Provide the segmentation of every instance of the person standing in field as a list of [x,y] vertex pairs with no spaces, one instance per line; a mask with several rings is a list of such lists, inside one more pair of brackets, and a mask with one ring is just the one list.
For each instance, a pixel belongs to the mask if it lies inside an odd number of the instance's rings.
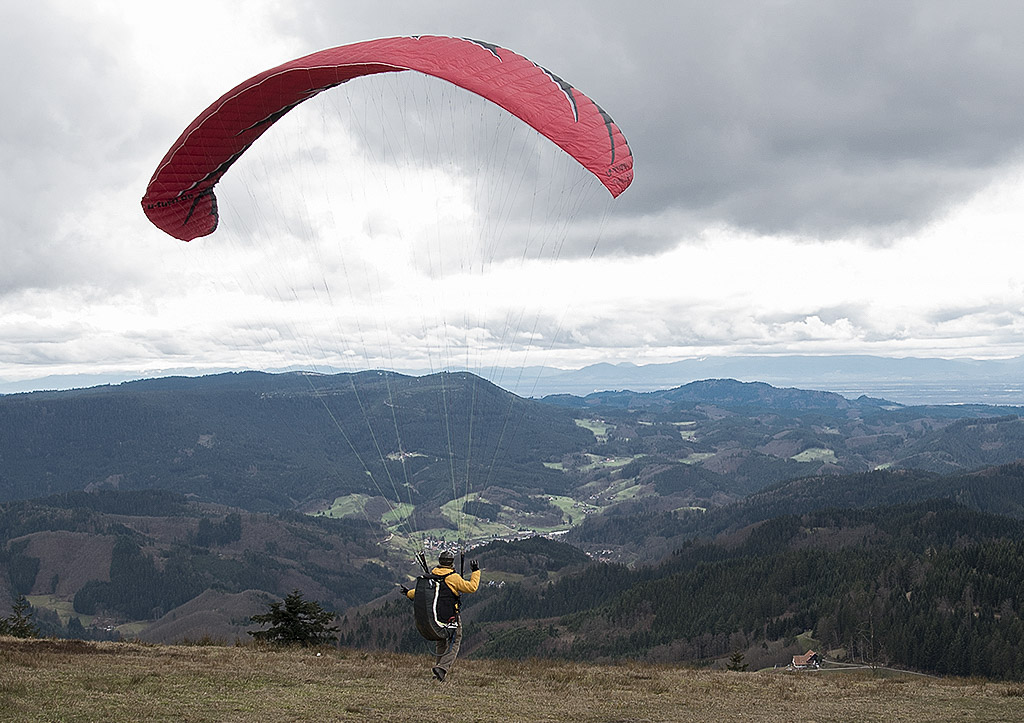
[[[446,550],[440,553],[437,565],[430,574],[443,578],[443,583],[440,587],[437,600],[437,617],[441,621],[455,626],[453,631],[446,640],[437,640],[436,646],[435,664],[432,668],[433,675],[439,681],[444,681],[458,654],[463,634],[460,615],[460,595],[464,593],[475,593],[480,585],[481,574],[477,560],[470,560],[471,577],[468,581],[454,571],[454,553]],[[402,585],[401,590],[410,600],[414,600],[416,591]]]

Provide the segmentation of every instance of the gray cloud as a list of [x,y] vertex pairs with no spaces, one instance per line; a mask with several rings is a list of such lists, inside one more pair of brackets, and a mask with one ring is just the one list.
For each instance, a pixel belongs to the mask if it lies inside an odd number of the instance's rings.
[[[856,236],[885,241],[919,227],[981,187],[1009,163],[1019,160],[1024,134],[1024,116],[1018,109],[1024,86],[1023,6],[1014,2],[822,2],[722,3],[684,2],[629,6],[607,0],[586,1],[505,6],[466,2],[447,5],[448,13],[417,3],[392,3],[387,21],[371,9],[317,7],[311,38],[321,45],[349,42],[355,33],[436,32],[483,36],[521,51],[575,83],[605,106],[627,133],[637,161],[637,178],[614,212],[630,218],[674,212],[693,217],[698,225],[725,223],[758,233],[786,233],[826,239]],[[679,241],[673,224],[661,228],[662,247]]]
[[[103,259],[106,250],[95,246],[96,239],[81,231],[91,213],[110,228],[125,229],[123,218],[104,218],[109,197],[127,191],[140,175],[140,109],[135,101],[137,77],[121,75],[125,65],[111,39],[120,33],[113,18],[114,27],[74,23],[63,16],[58,5],[5,3],[0,13],[0,62],[13,71],[5,74],[2,90],[7,101],[0,117],[0,230],[4,251],[0,272],[0,295],[28,288],[52,287],[78,283],[109,284],[111,268]],[[133,208],[125,210],[125,217],[135,216]]]
[[[313,3],[280,15],[280,27],[310,49],[388,34],[430,32],[483,37],[513,47],[564,76],[601,103],[626,131],[638,163],[635,185],[611,207],[610,215],[648,227],[639,241],[612,234],[599,247],[599,253],[653,253],[711,225],[727,224],[758,233],[784,233],[824,239],[854,236],[885,240],[914,230],[988,182],[1010,162],[1019,161],[1024,132],[1018,99],[1024,95],[1023,5],[1013,2],[795,2],[740,5],[691,2],[624,7],[609,0],[578,2],[502,5],[455,1],[440,9],[415,2],[391,3],[386,14],[376,7]],[[61,210],[84,189],[121,177],[143,154],[137,140],[144,122],[132,102],[142,80],[125,75],[112,28],[74,24],[55,7],[28,10],[6,5],[3,56],[9,67],[29,63],[28,69],[4,80],[9,97],[18,98],[1,120],[5,210],[2,231],[6,237],[50,237]],[[4,287],[30,282],[36,272],[30,258],[5,266]],[[173,136],[172,118],[145,138]],[[27,208],[18,190],[36,188]],[[590,253],[584,240],[567,253]]]
[[[493,180],[467,195],[487,228],[465,228],[473,254],[496,267],[521,255],[591,260],[595,264],[548,264],[561,274],[536,287],[524,272],[521,292],[532,302],[563,281],[585,309],[547,311],[528,326],[562,359],[627,359],[728,349],[737,353],[858,350],[1016,353],[1023,330],[1019,275],[1006,264],[988,298],[968,286],[983,273],[935,281],[915,275],[917,261],[902,254],[911,236],[991,183],[1003,180],[1022,161],[1024,58],[1024,5],[1014,2],[901,2],[817,0],[758,3],[623,3],[606,0],[504,3],[458,0],[435,2],[253,4],[252,37],[224,23],[226,5],[212,4],[208,40],[198,41],[160,76],[143,51],[169,31],[134,4],[105,4],[90,14],[77,2],[46,1],[0,6],[0,57],[12,71],[0,80],[6,103],[0,126],[0,361],[13,366],[195,364],[256,364],[288,357],[286,300],[306,301],[351,260],[349,283],[331,287],[334,297],[384,297],[415,275],[391,278],[387,262],[367,273],[349,256],[320,255],[285,279],[278,261],[264,263],[269,280],[247,300],[274,308],[260,320],[241,324],[249,308],[209,311],[185,293],[220,280],[182,279],[202,246],[183,247],[149,228],[137,204],[154,165],[185,124],[222,90],[269,65],[318,48],[401,33],[435,33],[484,38],[518,50],[562,76],[598,101],[623,127],[636,157],[636,181],[622,198],[588,197],[569,225],[521,252],[535,230],[536,199],[558,200],[560,191],[544,188],[550,170],[543,165],[491,169]],[[269,166],[234,187],[242,203],[223,208],[222,229],[208,241],[224,250],[222,266],[247,274],[246,253],[257,228],[280,258],[283,239],[343,244],[342,232],[360,240],[369,262],[425,226],[413,207],[403,218],[378,199],[361,214],[335,201],[311,206],[336,217],[322,220],[291,196],[291,181]],[[391,143],[401,129],[381,122],[381,115],[401,118],[421,152],[442,131],[455,143],[442,168],[454,179],[479,178],[479,147],[467,118],[436,121],[432,109],[384,103],[351,109],[342,88],[322,95],[329,113],[362,119],[361,151],[372,158],[377,187],[400,167]],[[310,176],[338,168],[338,150],[314,137],[298,152],[286,145],[279,162]],[[377,303],[403,352],[421,359],[434,328],[396,331],[407,311]],[[478,320],[481,330],[452,330],[483,349],[507,330],[501,317]],[[662,260],[680,265],[658,289],[625,273]],[[520,182],[539,193],[505,198],[495,189]],[[435,276],[437,255],[414,259],[418,274]],[[964,255],[945,249],[932,262],[956,268]],[[352,329],[338,327],[328,339],[340,354]],[[244,160],[231,170],[224,191],[243,173]],[[416,159],[421,171],[435,163],[428,150]],[[440,227],[447,209],[427,208]],[[835,274],[835,290],[814,282]],[[832,240],[866,242],[807,247]],[[743,256],[760,259],[752,271]]]

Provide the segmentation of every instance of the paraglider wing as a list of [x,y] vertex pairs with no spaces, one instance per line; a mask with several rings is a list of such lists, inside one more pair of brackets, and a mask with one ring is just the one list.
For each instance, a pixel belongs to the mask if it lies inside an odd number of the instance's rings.
[[511,51],[482,41],[438,36],[417,36],[379,39],[323,50],[262,72],[237,86],[213,103],[190,124],[159,163],[141,203],[150,221],[172,236],[186,241],[212,233],[217,228],[218,217],[214,186],[246,149],[292,108],[323,91],[355,78],[379,73],[412,70],[443,79],[475,93],[509,111],[562,148],[599,179],[615,197],[627,188],[633,177],[632,156],[624,136],[609,116],[591,99],[554,74]]

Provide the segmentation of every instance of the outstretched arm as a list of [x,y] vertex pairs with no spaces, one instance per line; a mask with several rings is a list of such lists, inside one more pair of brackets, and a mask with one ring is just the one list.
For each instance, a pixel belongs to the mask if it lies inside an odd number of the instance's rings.
[[[477,591],[481,577],[481,573],[477,565],[477,569],[473,570],[469,580],[464,579],[458,573],[453,573],[445,579],[451,589],[459,593],[472,593]],[[471,569],[474,565],[471,562]]]

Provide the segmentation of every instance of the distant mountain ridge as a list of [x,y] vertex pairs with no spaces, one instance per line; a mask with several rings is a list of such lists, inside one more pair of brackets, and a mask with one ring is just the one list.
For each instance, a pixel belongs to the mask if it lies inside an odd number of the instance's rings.
[[[905,404],[951,404],[974,403],[1024,405],[1024,356],[1002,359],[891,358],[868,355],[804,355],[750,356],[714,356],[640,365],[631,363],[596,363],[576,370],[545,366],[469,370],[522,397],[541,397],[559,394],[587,395],[594,392],[619,390],[646,391],[673,388],[701,379],[720,378],[765,382],[773,386],[832,391],[849,397],[870,396],[887,398]],[[69,389],[121,382],[145,377],[176,375],[192,377],[236,370],[206,370],[187,368],[146,373],[132,372],[52,376],[22,381],[0,379],[0,394],[49,389]],[[396,370],[416,377],[429,374],[428,370]],[[298,370],[290,368],[267,371],[279,373]]]
[[638,365],[626,362],[617,364],[599,363],[576,370],[541,370],[537,376],[537,395],[557,393],[587,394],[598,391],[617,390],[649,391],[674,387],[693,381],[712,378],[729,378],[741,381],[761,381],[775,386],[834,391],[846,394],[853,389],[863,390],[852,395],[884,396],[885,389],[925,390],[939,386],[964,385],[1007,385],[1010,396],[998,400],[953,398],[931,400],[921,399],[921,403],[1024,403],[1024,356],[1008,359],[986,360],[926,358],[893,358],[861,355],[806,356],[802,355],[765,356],[706,357],[659,364]]
[[775,410],[803,410],[822,409],[835,410],[885,408],[893,409],[902,406],[886,400],[863,396],[853,401],[833,392],[775,387],[763,382],[743,382],[732,379],[709,379],[693,382],[670,389],[645,392],[625,391],[594,392],[581,398],[573,395],[554,395],[542,399],[550,403],[579,408],[594,406],[641,409],[687,402],[719,405],[730,408],[747,407]]

